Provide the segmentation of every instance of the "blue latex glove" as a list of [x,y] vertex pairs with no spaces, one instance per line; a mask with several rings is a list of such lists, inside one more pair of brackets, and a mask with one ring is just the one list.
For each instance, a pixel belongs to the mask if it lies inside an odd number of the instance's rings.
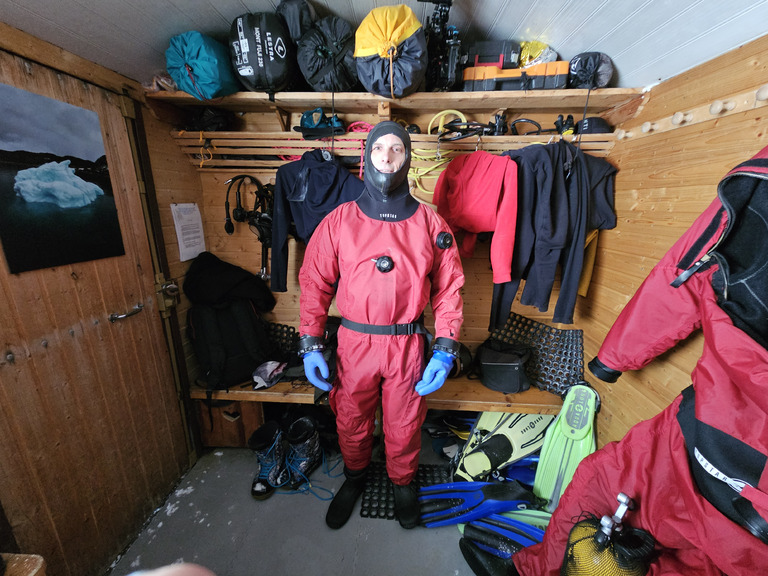
[[415,384],[415,391],[421,396],[429,394],[439,389],[444,383],[453,363],[453,357],[449,354],[441,350],[435,350],[424,372],[421,380]]
[[332,385],[326,380],[329,376],[329,369],[326,361],[320,351],[315,350],[308,353],[303,356],[303,360],[305,372],[308,381],[316,387],[324,391],[331,391]]

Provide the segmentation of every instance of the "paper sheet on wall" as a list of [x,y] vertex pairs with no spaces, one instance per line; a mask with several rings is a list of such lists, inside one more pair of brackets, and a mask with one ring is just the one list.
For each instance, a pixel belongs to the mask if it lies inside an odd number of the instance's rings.
[[192,259],[205,250],[205,242],[202,221],[200,213],[197,204],[193,203],[171,204],[171,208],[178,242],[181,262]]

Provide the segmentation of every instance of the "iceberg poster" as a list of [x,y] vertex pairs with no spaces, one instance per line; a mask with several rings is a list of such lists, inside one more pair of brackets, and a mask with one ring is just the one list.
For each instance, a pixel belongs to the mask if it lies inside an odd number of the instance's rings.
[[0,83],[0,239],[11,274],[116,256],[125,254],[98,116],[95,112],[19,89]]

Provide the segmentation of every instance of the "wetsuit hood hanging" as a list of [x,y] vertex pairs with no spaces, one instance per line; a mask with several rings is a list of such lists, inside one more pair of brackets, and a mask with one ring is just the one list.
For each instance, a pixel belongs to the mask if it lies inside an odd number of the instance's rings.
[[[405,129],[397,123],[392,121],[383,121],[372,128],[367,139],[365,153],[365,167],[364,182],[369,194],[377,201],[387,202],[401,197],[409,193],[407,178],[410,166],[411,156],[411,144],[409,135]],[[376,168],[371,160],[371,153],[373,145],[378,139],[387,134],[393,134],[401,140],[405,148],[405,158],[403,163],[397,171],[392,173],[383,173]]]

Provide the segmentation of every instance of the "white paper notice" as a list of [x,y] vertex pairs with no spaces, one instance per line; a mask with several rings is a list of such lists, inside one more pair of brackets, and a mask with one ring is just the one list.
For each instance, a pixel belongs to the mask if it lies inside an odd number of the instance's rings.
[[180,261],[186,261],[192,259],[205,250],[205,242],[202,222],[199,210],[197,204],[193,203],[183,203],[179,204],[171,204],[171,208],[178,242],[180,255]]

